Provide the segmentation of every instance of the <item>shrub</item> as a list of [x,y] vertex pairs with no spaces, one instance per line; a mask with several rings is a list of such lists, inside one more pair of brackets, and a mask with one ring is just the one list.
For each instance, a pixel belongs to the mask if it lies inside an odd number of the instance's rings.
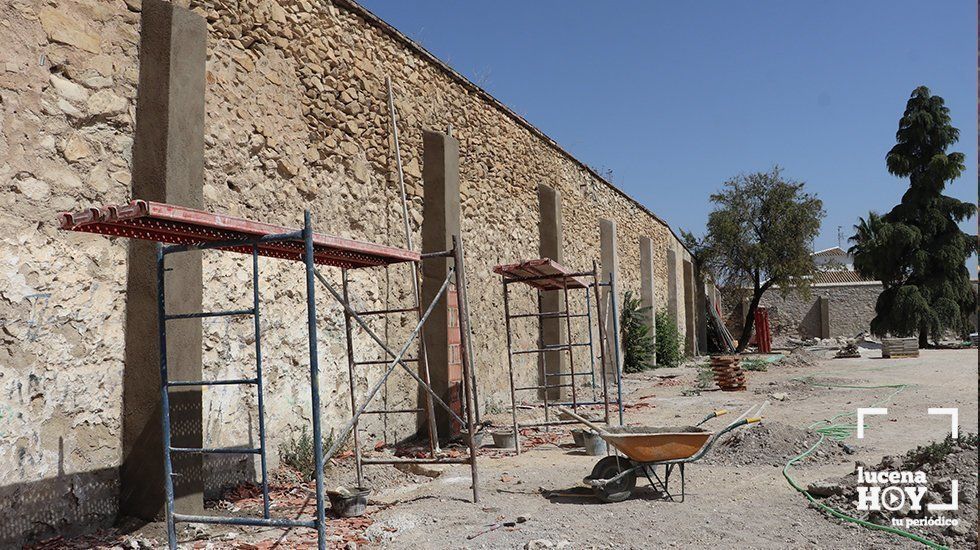
[[[313,479],[315,472],[315,467],[313,439],[306,426],[303,426],[298,437],[293,437],[279,446],[280,459],[281,463],[294,469],[302,475],[307,480]],[[334,443],[334,432],[331,428],[330,434],[323,438],[322,448],[325,454]]]
[[620,328],[624,357],[623,372],[638,372],[651,368],[656,351],[651,329],[644,320],[644,313],[651,308],[641,306],[641,301],[630,291],[626,291],[624,298],[623,308],[620,317]]
[[948,456],[959,448],[976,451],[978,443],[978,434],[964,433],[957,439],[953,439],[952,434],[948,434],[944,440],[917,447],[905,454],[903,467],[910,469],[920,469],[924,464],[936,465],[942,463]]
[[656,328],[656,355],[658,367],[674,367],[680,365],[683,357],[676,320],[664,310],[657,312],[655,316]]

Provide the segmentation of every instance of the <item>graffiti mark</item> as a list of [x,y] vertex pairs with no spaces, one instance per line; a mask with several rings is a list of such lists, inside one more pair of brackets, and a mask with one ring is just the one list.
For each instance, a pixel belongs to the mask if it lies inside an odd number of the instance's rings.
[[37,340],[44,326],[54,319],[43,319],[48,309],[51,295],[50,293],[40,293],[26,296],[25,298],[28,302],[30,306],[30,310],[28,318],[28,330],[27,337],[28,341],[33,342]]

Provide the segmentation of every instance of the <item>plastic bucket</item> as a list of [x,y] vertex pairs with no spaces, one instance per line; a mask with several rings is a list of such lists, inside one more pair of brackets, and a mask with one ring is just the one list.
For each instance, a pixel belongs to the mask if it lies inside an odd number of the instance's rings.
[[365,487],[358,487],[354,488],[343,488],[343,491],[339,491],[329,490],[327,494],[331,504],[331,508],[336,515],[340,517],[354,517],[363,515],[365,511],[367,503],[367,497],[370,493],[372,489]]
[[492,432],[492,435],[495,447],[500,448],[514,448],[516,444],[514,432],[509,430],[502,431],[498,431]]
[[575,445],[579,447],[584,447],[584,434],[585,430],[578,428],[571,431],[573,439]]
[[589,456],[596,456],[605,455],[607,452],[607,447],[606,443],[597,433],[590,431],[582,431],[583,444],[582,445]]

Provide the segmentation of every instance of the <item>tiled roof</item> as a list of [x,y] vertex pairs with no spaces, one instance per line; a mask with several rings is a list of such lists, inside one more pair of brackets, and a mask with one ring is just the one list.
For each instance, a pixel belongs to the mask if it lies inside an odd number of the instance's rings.
[[844,250],[839,247],[833,247],[815,252],[811,255],[815,257],[832,256],[845,256],[848,254]]
[[856,271],[848,270],[828,270],[826,271],[819,271],[814,274],[812,281],[813,284],[822,284],[835,283],[833,284],[868,282],[870,281],[861,277]]

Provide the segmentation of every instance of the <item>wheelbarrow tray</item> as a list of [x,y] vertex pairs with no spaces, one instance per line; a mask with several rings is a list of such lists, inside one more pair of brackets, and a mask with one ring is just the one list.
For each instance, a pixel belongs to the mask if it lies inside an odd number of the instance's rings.
[[611,427],[606,429],[606,433],[600,434],[606,441],[635,462],[646,463],[685,459],[695,455],[715,433],[693,426],[683,427]]

